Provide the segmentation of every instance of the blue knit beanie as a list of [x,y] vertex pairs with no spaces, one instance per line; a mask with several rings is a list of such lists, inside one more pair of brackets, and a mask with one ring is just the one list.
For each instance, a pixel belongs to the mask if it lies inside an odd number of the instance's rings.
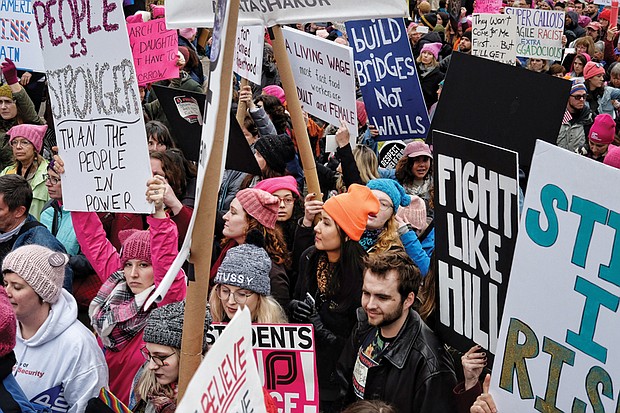
[[411,197],[406,193],[404,188],[396,181],[392,179],[386,179],[382,178],[380,179],[375,179],[371,180],[367,183],[367,187],[372,190],[378,190],[387,194],[390,198],[394,206],[394,214],[398,210],[399,206],[408,206],[411,201]]

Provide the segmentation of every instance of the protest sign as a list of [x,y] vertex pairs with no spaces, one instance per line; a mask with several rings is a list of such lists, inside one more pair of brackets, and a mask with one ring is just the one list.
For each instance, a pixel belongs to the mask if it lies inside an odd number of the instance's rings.
[[[571,87],[570,81],[550,76],[541,76],[535,72],[461,53],[453,53],[438,105],[431,124],[431,130],[438,130],[463,136],[473,137],[477,140],[515,151],[519,153],[519,167],[527,173],[534,149],[536,139],[541,139],[552,143],[556,143]],[[463,96],[469,96],[472,100],[471,104],[464,104]],[[541,96],[545,96],[545,104],[541,106]],[[432,143],[430,133],[426,143]]]
[[[491,383],[491,391],[499,411],[584,412],[617,412],[619,408],[617,386],[620,381],[619,315],[620,291],[620,236],[620,192],[612,190],[620,178],[620,171],[539,140],[535,150],[520,224]],[[583,179],[584,170],[595,179]]]
[[165,19],[156,19],[146,22],[127,24],[131,50],[136,70],[136,74],[139,85],[143,85],[161,80],[175,78],[179,78],[179,67],[177,66],[178,38],[176,30],[166,30]]
[[481,345],[489,355],[495,354],[500,321],[505,299],[518,225],[518,153],[458,136],[433,130],[433,144],[435,171],[435,253],[437,260],[437,305],[439,317],[435,327],[436,333],[448,344],[464,352],[475,344]]
[[122,9],[116,3],[105,0],[101,3],[84,2],[81,9],[66,6],[53,0],[45,2],[35,2],[33,6],[40,44],[44,59],[59,152],[65,163],[65,173],[63,177],[63,204],[67,210],[150,213],[153,207],[145,200],[145,185],[151,174],[141,102]]
[[287,27],[283,27],[282,32],[284,36],[286,48],[293,71],[298,96],[306,112],[339,127],[341,119],[346,123],[353,141],[357,138],[357,116],[355,98],[355,82],[352,51],[350,47],[342,45]]
[[[187,159],[195,162],[199,162],[202,129],[204,114],[205,94],[157,85],[153,85],[156,94],[162,109],[171,126],[171,131],[176,138],[176,143]],[[229,135],[228,148],[234,150],[227,150],[225,168],[248,173],[255,175],[260,175],[260,169],[245,137],[237,122],[231,120]]]
[[[284,412],[301,411],[305,413],[318,412],[318,386],[315,363],[313,330],[311,325],[269,324],[252,324],[252,343],[260,377],[264,386],[274,399],[279,410]],[[227,330],[227,324],[221,323],[213,323],[210,327],[207,337],[207,342],[211,345],[218,341],[222,333]]]
[[502,5],[502,0],[477,0],[474,4],[474,13],[484,13],[495,14],[499,13]]
[[472,45],[471,54],[477,56],[507,64],[514,65],[516,60],[516,35],[517,31],[516,22],[514,16],[482,13],[472,15]]
[[233,71],[243,78],[247,79],[256,84],[261,85],[263,52],[264,44],[264,37],[265,31],[263,26],[239,26],[237,29],[234,60],[233,65]]
[[44,71],[43,57],[41,53],[41,48],[38,41],[37,26],[35,22],[32,6],[34,2],[28,1],[20,1],[0,0],[0,14],[2,17],[0,20],[0,61],[4,62],[5,58],[12,60],[18,69],[35,71],[40,72]]
[[348,33],[353,47],[355,58],[355,67],[370,123],[376,125],[379,132],[377,140],[424,138],[427,134],[430,122],[428,116],[405,26],[403,19],[379,19],[375,20],[351,21],[346,23]]
[[250,309],[244,306],[243,309],[237,312],[217,342],[210,348],[202,362],[192,378],[182,399],[176,409],[176,413],[194,413],[199,411],[204,413],[243,412],[266,413],[262,388],[255,360],[252,356],[252,331]]
[[[333,21],[343,21],[369,18],[394,17],[405,17],[408,13],[407,2],[400,0],[382,0],[380,8],[374,1],[344,0],[244,0],[240,1],[238,25],[242,26],[261,25],[269,27],[278,24],[293,24],[301,22],[318,22],[328,20]],[[166,0],[166,16],[168,26],[173,28],[196,27],[213,27],[216,1],[190,0]]]
[[397,141],[383,142],[379,144],[379,165],[381,168],[394,169],[396,165],[403,155],[404,149],[406,146],[405,142],[399,140]]
[[565,13],[561,11],[544,10],[524,8],[513,8],[509,7],[505,9],[506,15],[515,17],[517,27],[516,48],[516,55],[530,58],[545,59],[553,61],[557,60],[561,61],[563,52],[562,39],[565,21]]

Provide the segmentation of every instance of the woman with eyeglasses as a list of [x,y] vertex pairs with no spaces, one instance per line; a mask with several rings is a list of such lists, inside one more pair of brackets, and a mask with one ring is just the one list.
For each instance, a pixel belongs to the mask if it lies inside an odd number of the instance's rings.
[[250,230],[246,236],[245,243],[229,250],[218,269],[214,280],[215,286],[211,291],[209,301],[211,311],[214,322],[226,322],[230,321],[238,309],[247,306],[251,313],[253,323],[286,323],[287,319],[282,308],[271,295],[271,284],[270,275],[272,262],[264,247],[264,239],[259,230]]
[[290,269],[291,259],[281,231],[276,224],[281,201],[276,197],[263,190],[255,188],[248,188],[238,192],[230,205],[230,210],[222,217],[225,223],[222,232],[224,238],[222,242],[222,250],[212,268],[210,276],[212,281],[216,276],[219,268],[231,248],[246,243],[246,237],[251,230],[258,230],[265,240],[265,248],[271,260],[270,278],[271,286],[271,294],[284,308],[290,300],[289,280],[287,274],[287,269]]
[[[135,413],[147,412],[172,413],[176,410],[181,347],[185,302],[181,301],[162,306],[153,310],[149,315],[144,330],[143,337],[144,345],[141,349],[141,353],[146,361],[136,375],[133,381],[131,399],[128,407]],[[207,308],[203,332],[203,354],[207,352],[207,334],[211,321],[211,315]]]
[[10,128],[19,124],[30,124],[41,125],[45,124],[45,120],[38,116],[34,105],[26,91],[20,84],[20,80],[17,75],[17,70],[14,63],[10,59],[6,58],[1,64],[1,69],[7,84],[0,86],[0,171],[11,164],[12,160],[12,155],[11,146],[7,143],[6,134]]
[[604,77],[606,73],[604,67],[601,63],[589,62],[585,65],[584,72],[585,85],[587,90],[587,96],[586,100],[592,112],[595,116],[601,114],[608,114],[615,120],[616,114],[612,101],[620,99],[620,89],[606,85]]
[[9,143],[13,151],[14,163],[0,172],[0,176],[10,174],[18,174],[25,178],[29,183],[33,191],[33,199],[29,211],[29,213],[39,220],[43,208],[49,197],[45,182],[44,176],[48,166],[48,162],[40,154],[43,144],[43,139],[47,129],[46,125],[19,124],[13,127],[6,133],[9,138]]

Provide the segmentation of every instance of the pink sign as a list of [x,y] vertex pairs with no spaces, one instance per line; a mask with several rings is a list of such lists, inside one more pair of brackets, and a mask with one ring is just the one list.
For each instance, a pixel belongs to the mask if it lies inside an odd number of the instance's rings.
[[502,5],[502,0],[476,0],[474,4],[474,13],[488,13],[495,14],[499,13]]
[[[253,334],[253,347],[256,361],[263,385],[275,400],[279,412],[299,412],[310,413],[319,411],[318,383],[316,373],[313,329],[311,325],[273,324],[252,324]],[[222,333],[227,324],[221,323],[212,323],[207,339],[208,344],[212,345]]]
[[157,81],[179,77],[179,69],[177,65],[178,38],[176,30],[166,30],[165,19],[156,19],[143,23],[137,23],[127,24],[129,35],[130,45],[134,62],[136,69],[138,84],[142,86],[148,83],[152,83]]

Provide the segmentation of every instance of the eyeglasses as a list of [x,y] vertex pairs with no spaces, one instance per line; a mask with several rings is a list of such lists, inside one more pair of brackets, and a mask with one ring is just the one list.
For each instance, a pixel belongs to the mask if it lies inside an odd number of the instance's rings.
[[[248,293],[238,290],[233,293],[233,297],[236,303],[241,304],[245,304],[247,300],[250,296],[254,294],[253,292]],[[227,287],[218,286],[217,291],[218,296],[221,300],[226,301],[229,299],[231,292]]]
[[11,141],[10,144],[13,147],[28,147],[26,146],[31,145],[33,144],[29,141],[24,139],[17,140],[19,139],[15,139]]
[[393,205],[385,201],[381,201],[380,204],[380,210],[385,211],[391,208],[393,208]]
[[162,356],[152,355],[145,346],[140,349],[141,353],[147,361],[151,360],[159,367],[167,366],[170,365],[164,361],[176,353],[174,352],[168,355],[164,356]]
[[585,100],[587,95],[588,94],[582,94],[580,95],[569,95],[573,98],[577,100]]
[[44,181],[49,182],[54,185],[55,185],[61,182],[61,179],[59,178],[53,177],[48,174],[44,174],[43,177]]
[[284,202],[285,205],[292,205],[294,202],[295,201],[294,198],[290,197],[276,197],[278,198],[280,203]]

